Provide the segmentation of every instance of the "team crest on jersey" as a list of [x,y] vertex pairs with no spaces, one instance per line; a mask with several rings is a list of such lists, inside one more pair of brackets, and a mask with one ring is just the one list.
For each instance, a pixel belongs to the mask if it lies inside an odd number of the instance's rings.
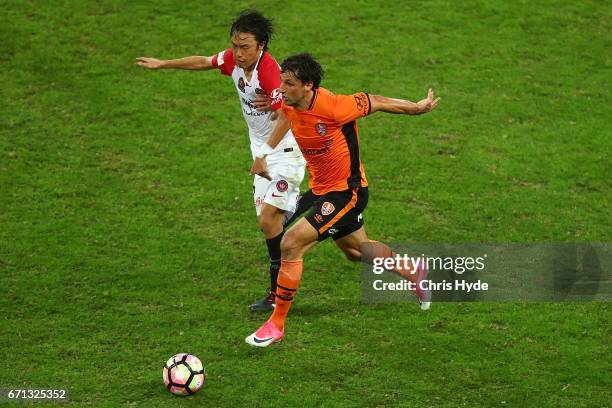
[[321,207],[321,214],[325,216],[326,216],[334,212],[335,208],[333,204],[329,202],[324,202]]
[[327,127],[324,123],[320,123],[320,122],[316,124],[315,127],[317,131],[320,136],[324,136],[327,132]]
[[240,90],[244,93],[245,91],[245,80],[241,77],[240,77],[238,82],[238,86]]
[[276,188],[279,192],[283,192],[287,191],[288,187],[288,182],[284,180],[279,180],[276,184]]

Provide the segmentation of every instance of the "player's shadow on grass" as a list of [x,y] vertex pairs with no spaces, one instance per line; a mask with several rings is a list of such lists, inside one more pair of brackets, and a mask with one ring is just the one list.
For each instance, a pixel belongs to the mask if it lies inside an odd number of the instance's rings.
[[336,314],[345,314],[349,310],[361,307],[360,298],[348,297],[338,300],[330,298],[321,299],[318,295],[311,295],[305,294],[302,301],[298,301],[293,304],[289,313],[291,315],[306,317],[315,317],[328,316]]
[[[599,293],[600,283],[603,278],[603,274],[598,252],[594,246],[589,244],[579,244],[575,245],[563,246],[561,250],[556,254],[553,266],[553,300],[557,301],[570,300],[590,300]],[[598,249],[605,251],[605,247]]]
[[130,387],[134,391],[131,399],[123,402],[126,407],[136,403],[140,406],[148,406],[147,401],[151,401],[151,405],[157,404],[161,401],[167,401],[167,406],[183,406],[182,403],[188,403],[188,405],[196,405],[199,407],[206,407],[205,401],[206,383],[200,391],[193,395],[185,396],[177,396],[172,394],[164,385],[160,369],[159,379],[152,378],[148,380],[141,381],[135,384]]

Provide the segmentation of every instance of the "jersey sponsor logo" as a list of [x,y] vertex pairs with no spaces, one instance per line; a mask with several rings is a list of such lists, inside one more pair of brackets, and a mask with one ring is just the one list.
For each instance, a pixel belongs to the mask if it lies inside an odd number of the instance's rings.
[[247,106],[251,109],[256,109],[256,108],[252,101],[250,101],[243,97],[241,97],[241,100],[243,104]]
[[244,114],[248,116],[257,117],[266,115],[270,112],[261,112],[250,110],[243,109]]
[[244,94],[245,90],[245,80],[241,77],[240,76],[238,83],[238,87]]
[[324,136],[327,132],[327,127],[324,123],[320,123],[320,122],[316,124],[315,127],[317,131],[320,136]]
[[314,218],[317,223],[321,223],[323,222],[323,218],[322,215],[317,213],[317,214],[314,215]]
[[274,198],[280,198],[284,196],[282,195],[276,195],[274,192],[270,195]]
[[327,153],[330,151],[330,147],[328,146],[326,146],[320,149],[303,149],[302,152],[305,155],[318,155]]
[[333,204],[330,202],[324,202],[321,207],[321,214],[325,216],[326,216],[334,212],[335,208]]
[[258,117],[259,116],[263,116],[269,114],[269,112],[263,112],[257,111],[255,106],[252,102],[248,100],[243,97],[241,97],[241,101],[243,105],[243,111],[245,115]]
[[279,180],[276,184],[276,188],[279,192],[283,192],[287,191],[288,187],[288,182],[284,180]]

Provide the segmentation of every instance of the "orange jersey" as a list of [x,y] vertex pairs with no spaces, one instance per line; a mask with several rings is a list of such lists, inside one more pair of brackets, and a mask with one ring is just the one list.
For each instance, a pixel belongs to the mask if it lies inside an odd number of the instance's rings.
[[360,187],[367,187],[367,182],[363,166],[360,159],[360,151],[356,119],[367,115],[370,111],[370,99],[366,93],[359,93],[352,95],[335,95],[323,88],[318,88],[315,92],[311,104],[307,110],[299,111],[292,107],[283,104],[282,108],[290,121],[293,134],[307,162],[307,166],[310,174],[309,185],[314,194],[323,195],[331,191],[340,191]]

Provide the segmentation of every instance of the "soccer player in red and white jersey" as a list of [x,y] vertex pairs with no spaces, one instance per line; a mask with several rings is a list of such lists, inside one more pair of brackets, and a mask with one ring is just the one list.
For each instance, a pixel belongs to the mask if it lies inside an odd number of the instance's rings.
[[[331,237],[350,260],[371,263],[374,258],[394,257],[393,251],[385,244],[369,240],[363,226],[363,215],[368,199],[368,184],[360,155],[357,119],[379,111],[399,114],[416,115],[429,112],[438,105],[431,88],[426,98],[416,103],[405,100],[361,93],[350,95],[336,95],[319,86],[323,76],[323,68],[308,54],[299,54],[287,58],[281,65],[281,84],[280,89],[284,102],[275,128],[267,143],[257,155],[251,171],[257,174],[266,171],[266,152],[274,148],[284,132],[290,127],[307,162],[310,176],[309,182],[311,190],[305,193],[300,200],[300,207],[310,207],[309,211],[286,232],[281,243],[282,260],[277,284],[276,307],[271,316],[257,331],[246,337],[245,341],[252,346],[265,347],[284,338],[285,320],[302,276],[302,259],[304,254],[322,240]],[[427,269],[411,267],[391,271],[417,284],[416,294],[421,302],[421,309],[428,310],[430,303],[429,294],[419,289],[418,284],[426,275]]]
[[274,127],[276,112],[280,109],[282,102],[279,90],[280,80],[280,67],[267,49],[273,33],[272,22],[256,11],[245,11],[236,18],[230,29],[231,47],[212,56],[193,56],[171,60],[161,60],[153,58],[141,57],[136,60],[139,66],[151,69],[169,68],[195,70],[206,70],[217,69],[224,75],[231,76],[237,92],[244,118],[248,126],[251,150],[253,158],[262,147],[267,155],[268,166],[267,171],[255,176],[253,185],[254,201],[259,224],[265,236],[270,260],[270,289],[264,298],[250,305],[251,310],[269,311],[274,308],[277,277],[280,266],[280,243],[284,233],[284,223],[295,210],[299,194],[299,187],[305,174],[305,161],[290,130],[286,129],[274,144],[274,149],[270,149],[266,142]]

